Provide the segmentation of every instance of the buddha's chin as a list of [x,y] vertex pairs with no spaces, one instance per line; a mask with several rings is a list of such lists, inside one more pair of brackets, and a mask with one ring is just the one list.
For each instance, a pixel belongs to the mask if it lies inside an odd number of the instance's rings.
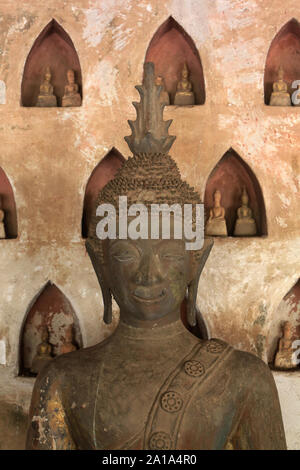
[[174,306],[170,306],[168,302],[164,302],[163,300],[159,300],[154,298],[152,302],[150,301],[140,302],[136,302],[135,306],[127,317],[133,320],[140,322],[152,322],[167,319],[169,315],[173,316],[174,312],[179,311],[179,307]]

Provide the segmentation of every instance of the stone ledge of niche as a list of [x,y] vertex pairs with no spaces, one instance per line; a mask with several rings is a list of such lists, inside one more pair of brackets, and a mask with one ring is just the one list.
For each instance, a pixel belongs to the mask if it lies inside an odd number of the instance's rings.
[[[0,401],[7,401],[8,397],[10,398],[10,401],[17,401],[18,397],[25,396],[31,396],[35,381],[36,377],[11,376],[7,376],[5,373],[4,377],[0,376],[1,385],[0,396]],[[5,383],[1,384],[3,379],[5,379]]]
[[38,243],[39,246],[45,246],[54,245],[58,243],[61,244],[65,243],[73,245],[84,245],[87,238],[83,238],[79,235],[77,239],[60,238],[48,240],[41,240],[41,238],[37,236],[35,237],[27,238],[23,238],[19,236],[17,238],[13,238],[9,239],[8,238],[2,239],[0,239],[0,244],[2,243],[6,243],[10,242],[12,244],[14,243],[20,245],[31,245],[31,244],[35,245]]
[[270,241],[270,239],[267,235],[264,235],[260,236],[251,236],[247,237],[247,236],[240,237],[228,236],[227,237],[209,236],[204,238],[212,238],[218,245],[218,243],[222,244],[227,243],[235,243],[233,242],[241,243],[245,243],[253,241],[262,240],[266,240]]
[[16,243],[21,241],[20,238],[20,236],[19,236],[15,238],[1,238],[0,240],[0,244],[3,243],[14,242]]
[[300,114],[300,106],[272,106],[264,104],[260,107],[266,115],[270,116],[281,117],[289,117],[292,115],[296,115],[296,116]]
[[202,112],[207,111],[208,107],[204,104],[196,104],[194,105],[166,105],[164,109],[164,114],[177,112],[177,110],[183,111],[185,110],[189,113],[196,113],[197,110],[201,110],[199,111]]
[[276,378],[280,378],[296,380],[297,380],[298,383],[300,379],[300,369],[290,370],[284,371],[280,370],[276,370],[272,369],[271,371],[275,379]]
[[[39,115],[44,112],[44,113],[47,112],[49,114],[61,113],[62,114],[66,112],[70,112],[77,113],[83,109],[90,109],[92,108],[83,106],[65,107],[40,107],[32,106],[34,107],[20,105],[19,108],[18,112],[20,112],[20,110],[27,110],[23,112],[26,113],[30,113],[33,115]],[[94,104],[93,107],[95,107]],[[99,107],[101,106],[102,107],[100,104]]]

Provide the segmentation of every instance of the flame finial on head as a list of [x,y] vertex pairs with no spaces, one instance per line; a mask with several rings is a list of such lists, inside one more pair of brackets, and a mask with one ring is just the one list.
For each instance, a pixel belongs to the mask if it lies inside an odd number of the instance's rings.
[[144,76],[143,85],[134,87],[139,91],[141,102],[133,102],[137,115],[136,121],[128,121],[132,131],[130,136],[125,137],[127,144],[134,155],[141,154],[155,154],[159,153],[166,154],[171,147],[176,137],[168,135],[168,129],[173,120],[163,121],[163,112],[165,104],[160,102],[160,95],[162,87],[155,84],[154,64],[150,62],[144,64]]

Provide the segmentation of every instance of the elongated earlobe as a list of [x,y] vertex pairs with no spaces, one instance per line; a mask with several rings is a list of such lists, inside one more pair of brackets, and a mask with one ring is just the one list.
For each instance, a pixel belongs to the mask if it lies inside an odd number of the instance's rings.
[[103,298],[104,308],[103,320],[106,324],[110,324],[112,321],[112,296],[110,290],[102,276],[97,276],[101,289]]
[[103,320],[106,324],[110,324],[112,321],[112,297],[111,292],[107,283],[105,279],[103,265],[100,261],[97,255],[98,251],[94,241],[88,240],[86,242],[86,248],[91,260],[98,279],[99,284],[101,288],[103,300],[104,307],[104,311]]
[[213,245],[213,239],[206,239],[204,243],[204,247],[202,249],[202,254],[193,279],[188,287],[187,304],[187,320],[190,326],[194,326],[197,324],[196,315],[196,304],[198,285],[201,273],[203,269]]

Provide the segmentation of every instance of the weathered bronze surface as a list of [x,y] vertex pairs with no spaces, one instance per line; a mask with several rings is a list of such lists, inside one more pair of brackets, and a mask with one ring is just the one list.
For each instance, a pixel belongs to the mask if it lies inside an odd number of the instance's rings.
[[55,95],[53,93],[53,87],[51,83],[50,82],[51,78],[51,74],[50,67],[47,67],[46,70],[45,74],[44,79],[40,87],[40,90],[38,98],[36,105],[38,107],[56,107],[57,105],[57,99]]
[[280,67],[278,73],[278,80],[273,83],[273,91],[271,95],[270,102],[269,104],[272,106],[291,106],[291,100],[290,95],[288,92],[288,88],[287,84],[283,79],[284,72],[282,67]]
[[65,107],[72,107],[81,106],[81,97],[79,93],[79,89],[78,84],[75,83],[75,75],[73,70],[68,70],[67,73],[67,78],[68,84],[65,86],[64,95],[62,99],[62,106]]
[[195,99],[194,94],[192,90],[192,84],[189,79],[188,77],[189,73],[186,63],[185,63],[181,73],[181,78],[179,81],[177,85],[177,91],[175,95],[174,105],[191,105],[195,104]]
[[256,223],[252,215],[252,211],[248,205],[249,199],[245,186],[243,189],[241,200],[242,198],[242,206],[238,208],[237,213],[237,219],[235,223],[234,236],[252,236],[256,235],[257,231],[256,227]]
[[206,235],[213,236],[226,236],[228,235],[225,217],[225,209],[221,205],[221,192],[217,189],[214,194],[214,206],[210,209],[210,213],[209,218],[206,225]]
[[[184,240],[172,239],[121,239],[100,241],[95,234],[99,217],[93,216],[86,245],[101,286],[104,302],[104,321],[110,322],[112,314],[112,294],[120,307],[120,322],[114,333],[99,345],[58,357],[38,376],[33,393],[27,442],[27,449],[267,449],[286,449],[285,440],[277,392],[271,372],[261,360],[251,354],[235,350],[221,340],[200,340],[187,331],[180,319],[180,306],[187,292],[187,319],[192,326],[196,322],[195,307],[199,278],[213,243],[207,238],[202,249],[197,251],[186,251]],[[139,88],[142,103],[136,103],[137,121],[131,122],[132,134],[127,139],[134,154],[120,169],[114,180],[110,181],[99,194],[96,206],[103,202],[112,202],[117,209],[118,196],[127,195],[129,204],[137,201],[148,206],[152,203],[197,203],[201,198],[190,186],[182,181],[176,163],[165,152],[174,139],[167,135],[168,126],[163,122],[158,88],[155,84],[154,66],[148,63],[145,67],[145,83]],[[142,148],[144,153],[136,152]]]

